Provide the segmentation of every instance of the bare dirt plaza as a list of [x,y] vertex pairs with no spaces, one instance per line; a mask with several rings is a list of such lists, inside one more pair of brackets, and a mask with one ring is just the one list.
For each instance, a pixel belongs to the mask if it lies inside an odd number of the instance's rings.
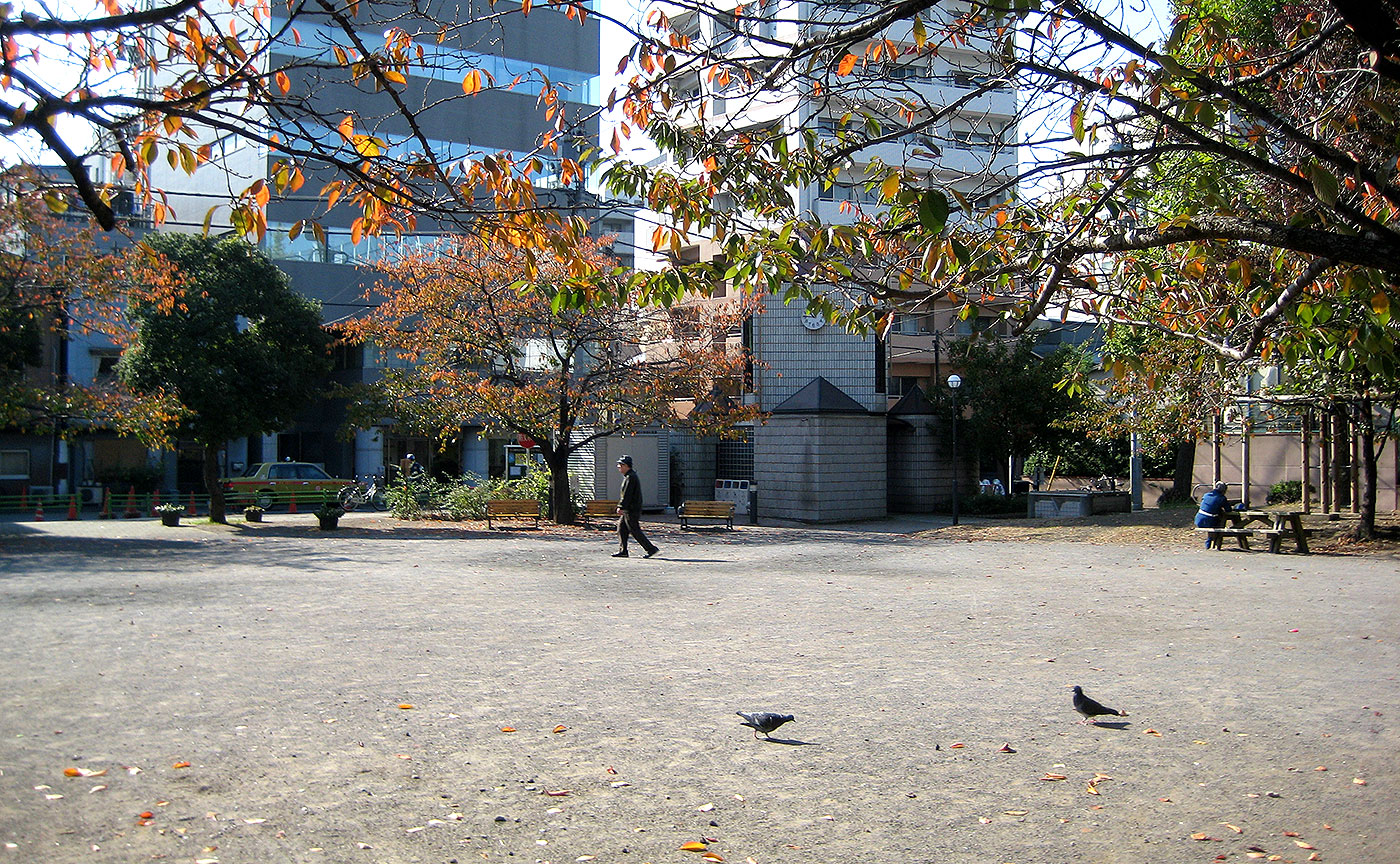
[[[662,557],[614,560],[604,531],[467,531],[352,513],[335,533],[317,532],[310,517],[279,516],[260,526],[162,528],[152,521],[0,524],[0,862],[600,862],[702,864],[705,853],[727,862],[1025,862],[1400,861],[1400,575],[1395,557],[1205,553],[1186,529],[1177,548],[1060,542],[968,542],[863,529],[817,530],[742,526],[732,533],[647,524]],[[1084,727],[1069,705],[1073,684],[1129,715]],[[764,742],[738,723],[736,709],[780,710],[798,717]]]

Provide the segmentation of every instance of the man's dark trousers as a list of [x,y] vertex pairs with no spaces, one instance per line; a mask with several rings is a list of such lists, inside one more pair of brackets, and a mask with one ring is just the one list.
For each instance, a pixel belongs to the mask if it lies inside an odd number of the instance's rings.
[[627,553],[629,533],[650,554],[655,553],[659,548],[650,542],[643,532],[640,526],[640,512],[636,511],[624,510],[619,517],[617,530],[620,542],[620,552]]

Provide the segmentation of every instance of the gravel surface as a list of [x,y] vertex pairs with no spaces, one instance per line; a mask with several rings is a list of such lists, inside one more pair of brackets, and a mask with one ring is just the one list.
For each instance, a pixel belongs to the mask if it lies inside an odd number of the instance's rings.
[[[1400,582],[1394,557],[1206,552],[1182,529],[1173,545],[994,538],[969,527],[914,536],[881,529],[821,530],[742,526],[733,532],[649,527],[662,556],[612,560],[609,536],[570,529],[494,532],[351,513],[336,533],[316,532],[310,516],[273,516],[263,525],[161,527],[152,521],[0,524],[0,862],[600,862],[706,864],[687,842],[736,862],[1042,862],[1394,861],[1399,848]],[[1083,726],[1069,704],[1072,684],[1129,715]],[[777,710],[798,716],[766,742],[738,723],[735,710]]]

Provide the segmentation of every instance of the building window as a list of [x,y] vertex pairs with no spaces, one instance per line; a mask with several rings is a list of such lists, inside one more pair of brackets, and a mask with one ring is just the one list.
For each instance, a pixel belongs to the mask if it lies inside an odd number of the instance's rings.
[[886,345],[884,339],[878,337],[874,340],[875,346],[875,354],[874,365],[875,369],[874,388],[876,393],[886,393],[886,380],[887,376],[886,363]]
[[0,452],[0,479],[30,479],[30,469],[29,465],[30,455],[27,450],[6,450]]
[[120,359],[120,352],[93,352],[94,368],[94,380],[98,382],[112,381],[116,374],[116,367]]

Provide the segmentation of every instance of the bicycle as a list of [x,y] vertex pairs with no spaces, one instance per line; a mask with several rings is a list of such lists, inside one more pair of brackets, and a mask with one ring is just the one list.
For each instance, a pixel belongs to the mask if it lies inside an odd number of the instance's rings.
[[362,481],[346,486],[339,491],[337,499],[341,507],[348,512],[352,511],[361,506],[368,505],[378,511],[384,511],[387,507],[382,488],[379,482],[379,478],[374,477],[368,486]]

